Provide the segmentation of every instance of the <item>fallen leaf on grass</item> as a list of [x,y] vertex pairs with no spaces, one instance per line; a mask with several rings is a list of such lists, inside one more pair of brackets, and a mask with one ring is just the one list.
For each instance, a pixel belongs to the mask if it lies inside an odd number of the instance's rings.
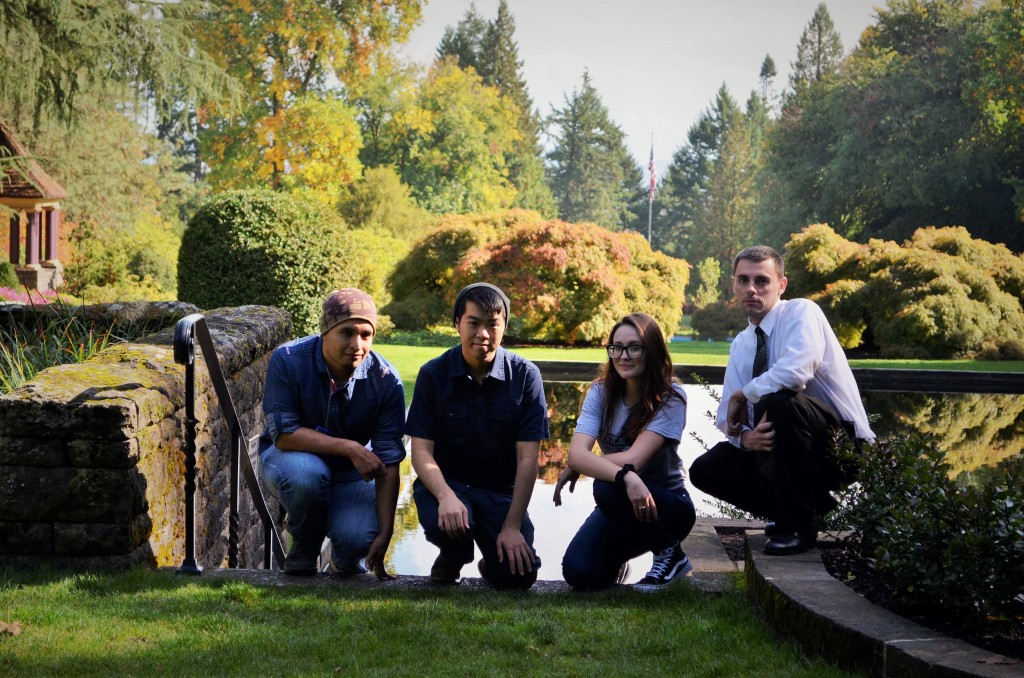
[[0,621],[0,636],[6,635],[17,636],[21,634],[21,625],[20,621],[14,621],[9,623]]
[[1014,665],[1021,662],[1017,659],[999,655],[993,655],[993,656],[982,658],[977,660],[978,663],[994,665]]

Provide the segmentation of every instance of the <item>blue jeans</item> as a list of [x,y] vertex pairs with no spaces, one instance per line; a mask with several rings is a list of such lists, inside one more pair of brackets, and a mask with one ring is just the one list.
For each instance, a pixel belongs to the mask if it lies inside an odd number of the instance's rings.
[[648,486],[657,507],[658,519],[652,523],[642,522],[636,518],[624,486],[595,479],[593,489],[597,506],[581,527],[570,543],[562,561],[563,578],[573,588],[579,590],[595,590],[607,588],[614,584],[622,564],[646,552],[659,551],[673,545],[687,536],[695,523],[696,515],[693,503],[686,489],[671,490],[655,485]]
[[300,451],[282,451],[272,445],[261,454],[259,472],[261,483],[267,492],[278,499],[288,514],[288,531],[293,539],[292,552],[313,555],[319,553],[324,537],[329,537],[332,543],[334,563],[342,572],[364,572],[358,561],[365,557],[373,540],[378,534],[375,482],[334,480],[330,465],[318,455]]
[[508,559],[499,564],[496,541],[511,504],[512,495],[492,490],[480,488],[456,481],[447,481],[449,485],[467,509],[470,529],[461,539],[453,539],[438,527],[438,502],[432,493],[417,479],[414,483],[413,492],[420,523],[429,542],[439,547],[446,560],[465,564],[472,561],[474,540],[483,555],[484,565],[481,573],[486,581],[498,590],[516,589],[523,590],[530,588],[536,580],[541,561],[533,547],[534,527],[528,515],[524,516],[520,531],[534,555],[533,570],[524,574],[515,574],[511,572]]

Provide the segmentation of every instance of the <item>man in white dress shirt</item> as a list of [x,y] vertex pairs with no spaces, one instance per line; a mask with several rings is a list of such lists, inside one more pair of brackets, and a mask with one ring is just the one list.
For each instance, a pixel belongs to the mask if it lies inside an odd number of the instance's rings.
[[734,258],[733,290],[750,323],[731,346],[716,424],[729,438],[695,460],[689,471],[692,483],[703,491],[751,513],[768,518],[766,553],[776,555],[799,553],[813,547],[817,539],[816,519],[836,506],[828,492],[851,478],[831,454],[836,431],[842,429],[858,441],[874,440],[854,377],[838,340],[820,308],[809,299],[781,300],[787,285],[782,257],[771,247],[757,246],[743,250]]

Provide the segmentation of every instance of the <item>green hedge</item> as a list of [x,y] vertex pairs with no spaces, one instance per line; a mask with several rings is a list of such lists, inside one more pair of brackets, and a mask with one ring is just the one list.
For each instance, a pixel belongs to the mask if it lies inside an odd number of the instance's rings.
[[252,304],[279,306],[291,313],[297,336],[316,332],[323,298],[331,290],[351,284],[358,278],[357,243],[345,236],[341,220],[329,208],[288,195],[264,191],[247,190],[226,192],[215,196],[201,206],[188,225],[182,239],[178,265],[179,298],[205,309]]
[[874,239],[863,245],[848,242],[825,225],[817,224],[793,235],[786,248],[786,264],[790,285],[786,297],[807,296],[820,304],[844,347],[853,348],[861,345],[878,350],[886,357],[937,359],[982,357],[1020,359],[1024,354],[1024,309],[1021,302],[1024,289],[1024,260],[1004,247],[972,238],[964,227],[920,228],[911,239],[902,244]]

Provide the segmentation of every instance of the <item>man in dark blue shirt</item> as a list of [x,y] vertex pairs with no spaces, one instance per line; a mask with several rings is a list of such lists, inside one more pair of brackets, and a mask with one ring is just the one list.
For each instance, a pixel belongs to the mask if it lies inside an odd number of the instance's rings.
[[285,563],[286,574],[313,575],[325,536],[331,537],[333,571],[344,576],[372,570],[380,579],[389,577],[384,568],[384,558],[392,536],[399,485],[398,465],[406,454],[401,438],[404,419],[404,387],[395,369],[371,348],[377,319],[376,307],[368,294],[356,288],[333,291],[324,302],[319,334],[294,340],[276,348],[269,362],[263,404],[267,424],[260,442],[260,476],[263,486],[283,504],[292,541]]
[[462,566],[472,560],[474,540],[483,555],[479,568],[484,579],[497,589],[528,589],[536,580],[540,561],[533,547],[534,528],[526,511],[538,473],[539,441],[548,437],[546,405],[540,373],[534,364],[500,347],[510,311],[508,298],[496,286],[476,282],[459,292],[452,317],[461,343],[425,364],[419,371],[405,430],[411,437],[412,464],[418,476],[413,489],[420,521],[428,540],[441,549],[431,571],[432,581],[453,584],[458,581]]

